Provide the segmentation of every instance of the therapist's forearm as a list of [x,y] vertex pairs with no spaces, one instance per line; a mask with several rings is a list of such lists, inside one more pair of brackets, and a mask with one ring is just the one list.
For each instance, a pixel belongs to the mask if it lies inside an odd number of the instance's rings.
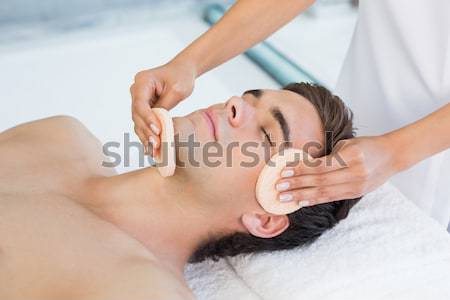
[[230,9],[216,24],[175,57],[174,61],[180,61],[187,62],[193,66],[196,70],[197,77],[223,63],[241,53],[269,36],[311,5],[316,0],[239,0]]
[[391,132],[384,135],[392,146],[395,153],[395,157],[393,163],[398,172],[407,169],[417,163],[435,154],[450,148],[450,104],[443,105],[443,107],[429,115],[411,124],[397,130]]

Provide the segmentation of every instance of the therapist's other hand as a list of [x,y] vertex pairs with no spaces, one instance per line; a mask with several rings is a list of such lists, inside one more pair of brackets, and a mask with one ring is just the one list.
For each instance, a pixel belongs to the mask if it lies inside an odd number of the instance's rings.
[[150,108],[157,107],[161,107],[170,110],[192,93],[194,87],[196,75],[195,68],[191,65],[184,62],[172,61],[157,68],[141,71],[135,75],[134,82],[130,88],[130,92],[132,97],[132,117],[134,124],[134,129],[140,140],[143,143],[146,154],[150,152],[147,146],[151,145],[153,157],[160,146],[160,139],[159,137],[161,125],[153,112]]
[[359,137],[338,142],[330,155],[303,162],[291,167],[286,167],[281,173],[281,177],[277,183],[276,187],[279,192],[279,201],[295,201],[300,202],[301,206],[308,206],[340,200],[357,198],[373,190],[384,183],[391,176],[397,172],[394,160],[396,152],[385,136],[376,136],[372,137]]

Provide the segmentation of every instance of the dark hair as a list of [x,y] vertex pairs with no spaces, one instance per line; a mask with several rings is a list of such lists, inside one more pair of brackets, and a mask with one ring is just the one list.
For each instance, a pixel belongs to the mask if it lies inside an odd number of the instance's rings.
[[[290,249],[302,245],[309,244],[319,237],[322,233],[331,228],[341,220],[346,218],[351,207],[359,201],[361,197],[353,199],[349,199],[306,207],[287,215],[290,223],[289,227],[281,234],[272,238],[260,238],[247,233],[235,233],[210,239],[200,246],[190,258],[190,262],[199,262],[209,258],[216,260],[222,257],[239,255],[237,254]],[[327,89],[318,85],[306,83],[293,83],[282,88],[301,95],[314,105],[322,121],[323,129],[326,134],[324,152],[320,155],[328,155],[339,140],[353,138],[355,134],[353,126],[353,115],[340,98],[334,95]]]

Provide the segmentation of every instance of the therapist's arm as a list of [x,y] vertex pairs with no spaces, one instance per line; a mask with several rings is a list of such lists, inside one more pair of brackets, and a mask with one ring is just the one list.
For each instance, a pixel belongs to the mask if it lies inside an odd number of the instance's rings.
[[312,4],[315,0],[241,0],[236,2],[224,16],[213,26],[168,63],[159,67],[139,72],[135,77],[135,81],[130,90],[132,97],[132,117],[135,124],[135,131],[145,147],[151,138],[152,145],[155,150],[160,147],[159,132],[160,125],[150,107],[162,107],[170,109],[189,96],[193,91],[195,79],[201,75],[241,53],[266,38],[291,20]]
[[450,148],[450,103],[424,118],[404,127],[380,136],[354,138],[338,142],[335,149],[329,156],[316,159],[309,167],[304,164],[284,169],[293,171],[293,175],[279,179],[279,183],[286,181],[290,183],[289,189],[279,194],[292,194],[294,201],[301,201],[302,206],[309,206],[334,201],[359,197],[373,190],[385,182],[393,175],[404,170],[433,155]]
[[397,171],[402,171],[429,157],[446,149],[450,148],[450,104],[448,104],[426,117],[410,125],[386,134],[386,136],[395,148],[395,165]]
[[186,61],[193,63],[198,76],[227,61],[263,40],[287,23],[303,11],[315,1],[313,0],[240,0],[211,28],[180,53],[175,59]]

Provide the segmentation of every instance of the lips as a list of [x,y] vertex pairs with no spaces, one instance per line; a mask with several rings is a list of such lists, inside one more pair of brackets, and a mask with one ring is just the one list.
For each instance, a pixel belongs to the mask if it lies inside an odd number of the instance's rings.
[[216,129],[216,125],[214,113],[211,110],[207,109],[205,110],[203,110],[203,115],[205,118],[208,124],[209,129],[212,137],[213,137],[216,142],[217,140]]

